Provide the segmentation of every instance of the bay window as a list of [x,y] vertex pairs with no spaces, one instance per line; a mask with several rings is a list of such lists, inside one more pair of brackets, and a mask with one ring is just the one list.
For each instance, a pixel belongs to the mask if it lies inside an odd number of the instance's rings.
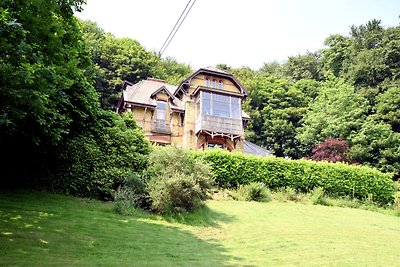
[[240,98],[237,97],[218,94],[203,91],[201,94],[201,114],[206,115],[211,115],[219,117],[229,118],[236,119],[241,119],[241,107]]

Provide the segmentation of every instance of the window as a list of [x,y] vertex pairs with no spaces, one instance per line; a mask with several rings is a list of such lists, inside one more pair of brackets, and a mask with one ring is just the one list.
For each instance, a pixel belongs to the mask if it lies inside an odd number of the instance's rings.
[[212,84],[213,82],[213,88],[217,88],[217,84],[215,79],[214,78]]
[[208,143],[208,148],[213,149],[214,148],[218,148],[222,149],[223,147],[223,145],[222,144],[214,143]]
[[208,87],[210,87],[210,81],[207,77],[206,79],[205,86]]
[[166,129],[166,124],[167,116],[166,118],[167,112],[167,103],[164,101],[157,101],[156,120],[156,128],[159,129]]
[[240,98],[236,97],[206,92],[201,92],[201,114],[206,115],[211,115],[221,117],[237,119],[241,119],[241,107]]
[[223,84],[222,80],[219,80],[219,89],[223,89]]

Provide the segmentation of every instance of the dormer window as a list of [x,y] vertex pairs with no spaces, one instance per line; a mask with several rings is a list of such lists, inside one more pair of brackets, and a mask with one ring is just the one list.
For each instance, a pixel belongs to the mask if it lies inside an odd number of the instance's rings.
[[223,84],[222,80],[219,80],[219,89],[223,89]]
[[205,84],[206,87],[210,87],[210,81],[207,77],[206,79]]
[[214,78],[212,84],[213,82],[213,88],[217,88],[217,83],[215,79]]

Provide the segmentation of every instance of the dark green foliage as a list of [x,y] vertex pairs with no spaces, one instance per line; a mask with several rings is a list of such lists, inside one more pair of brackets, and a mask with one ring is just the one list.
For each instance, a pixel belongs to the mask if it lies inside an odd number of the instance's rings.
[[[73,14],[73,8],[78,9],[83,1],[64,1],[48,0],[19,1],[3,0],[0,5],[0,143],[2,158],[7,158],[4,164],[2,179],[8,179],[15,184],[25,177],[30,181],[42,174],[47,175],[53,165],[58,164],[53,161],[58,147],[71,137],[87,128],[92,128],[99,110],[97,96],[85,75],[85,70],[91,66],[90,56],[86,51],[82,41],[79,26]],[[11,168],[18,162],[22,163],[23,167]]]
[[173,147],[166,147],[164,148],[158,147],[153,150],[150,156],[149,166],[144,173],[144,178],[148,183],[147,190],[151,200],[153,210],[160,213],[180,212],[191,211],[202,205],[203,201],[207,199],[210,188],[213,182],[211,170],[208,165],[204,164],[200,158],[195,158],[187,151]]
[[107,33],[94,22],[88,21],[81,21],[81,25],[85,42],[92,55],[93,66],[86,74],[94,79],[94,86],[96,91],[100,93],[102,108],[106,109],[115,110],[117,104],[121,94],[122,85],[125,80],[135,83],[150,76],[163,79],[172,84],[177,84],[190,74],[192,71],[188,65],[178,63],[175,59],[171,58],[161,59],[154,53],[145,49],[138,41],[130,38],[116,38],[111,33]]
[[221,151],[207,151],[206,153],[202,152],[196,152],[196,156],[200,156],[211,165],[217,184],[222,187],[235,187],[242,184],[248,184],[252,182],[261,182],[271,189],[275,189],[285,187],[290,187],[300,192],[309,192],[320,186],[327,194],[339,196],[349,196],[361,199],[367,198],[371,194],[373,200],[382,204],[386,204],[393,201],[394,186],[390,175],[381,173],[377,170],[361,166],[354,166],[341,163],[315,162],[307,160],[288,160],[280,158],[270,157],[265,158]]
[[352,159],[358,162],[362,162],[366,165],[372,166],[381,170],[381,171],[393,173],[398,177],[400,170],[400,133],[393,131],[390,125],[381,121],[377,120],[376,116],[370,116],[364,123],[358,133],[351,138],[352,145],[349,154]]
[[249,101],[245,107],[252,119],[247,128],[252,132],[248,135],[248,139],[262,146],[272,150],[276,156],[288,156],[296,158],[301,157],[301,152],[296,135],[296,129],[300,126],[300,122],[306,110],[307,103],[303,93],[295,87],[291,86],[288,82],[271,77],[263,77],[257,76],[253,84],[253,88],[251,91]]
[[51,186],[56,190],[75,195],[107,198],[111,198],[114,190],[124,183],[131,174],[132,171],[139,173],[145,169],[148,160],[149,144],[140,128],[136,124],[133,115],[129,114],[124,114],[120,119],[117,115],[110,113],[114,117],[109,126],[104,125],[94,133],[85,132],[68,141],[60,152],[59,157],[60,166],[50,182]]
[[114,195],[114,199],[115,207],[117,212],[123,215],[128,215],[132,213],[135,209],[140,208],[145,209],[149,209],[151,204],[148,194],[146,190],[146,185],[137,173],[131,173],[127,178],[123,185],[119,187],[116,191]]

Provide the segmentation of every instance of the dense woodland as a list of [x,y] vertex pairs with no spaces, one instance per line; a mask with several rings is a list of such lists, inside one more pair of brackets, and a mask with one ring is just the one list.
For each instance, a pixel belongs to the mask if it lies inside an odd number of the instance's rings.
[[[172,58],[160,59],[155,52],[146,50],[136,39],[114,37],[92,22],[78,20],[73,12],[82,9],[83,0],[35,0],[27,2],[5,0],[0,3],[0,140],[4,170],[3,181],[22,182],[24,176],[32,183],[45,182],[47,186],[57,188],[65,182],[72,193],[106,195],[101,186],[124,180],[133,171],[145,169],[149,145],[131,115],[119,116],[114,113],[124,79],[135,82],[150,76],[160,78],[175,85],[194,70]],[[400,169],[400,39],[400,26],[384,28],[379,20],[371,20],[364,25],[352,26],[348,36],[335,35],[327,36],[323,50],[290,57],[283,63],[269,62],[257,71],[246,67],[233,68],[221,63],[216,67],[234,74],[250,92],[243,108],[253,117],[246,130],[247,139],[271,150],[279,157],[328,159],[372,166],[398,176]]]

